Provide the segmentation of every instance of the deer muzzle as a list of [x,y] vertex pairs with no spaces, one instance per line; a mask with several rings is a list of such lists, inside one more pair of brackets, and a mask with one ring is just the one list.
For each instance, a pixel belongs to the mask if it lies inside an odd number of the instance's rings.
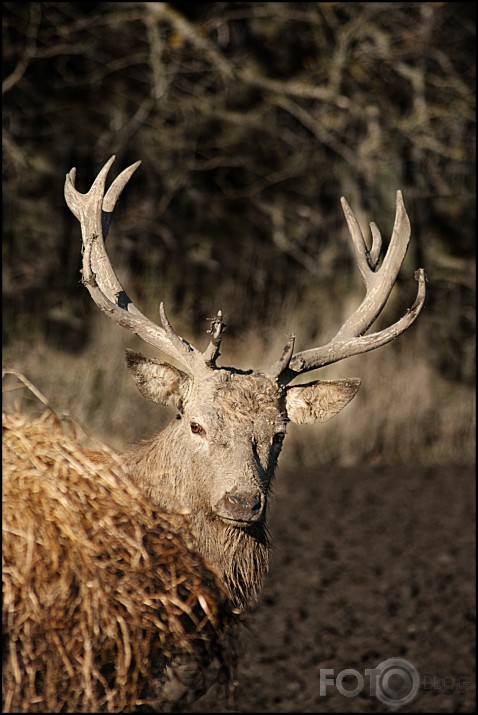
[[244,493],[230,492],[225,494],[216,506],[216,513],[223,519],[245,525],[258,521],[261,517],[264,511],[265,503],[265,496],[262,492],[258,491],[253,493]]

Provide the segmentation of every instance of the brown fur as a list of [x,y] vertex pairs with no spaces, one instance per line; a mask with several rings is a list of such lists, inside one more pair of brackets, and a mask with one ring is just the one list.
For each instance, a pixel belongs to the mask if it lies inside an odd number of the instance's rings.
[[[228,590],[233,606],[242,610],[256,602],[269,564],[269,544],[266,527],[267,503],[283,439],[290,418],[298,422],[324,419],[337,413],[356,393],[360,381],[315,382],[306,386],[284,387],[273,377],[259,372],[241,372],[232,368],[218,368],[203,372],[195,379],[159,360],[144,357],[139,353],[127,350],[127,364],[142,394],[153,401],[179,409],[178,419],[172,422],[158,435],[124,454],[124,469],[129,478],[164,509],[187,513],[198,550],[217,571]],[[240,523],[228,520],[228,502],[230,498],[249,503],[260,500],[260,518]],[[191,434],[191,425],[201,428],[201,435]]]
[[[211,492],[216,492],[218,501],[223,491],[232,490],[238,482],[244,483],[244,489],[253,482],[267,496],[274,473],[279,449],[271,452],[272,434],[279,429],[285,429],[287,423],[281,391],[271,380],[266,380],[263,376],[226,373],[227,379],[222,375],[198,387],[198,400],[189,399],[188,412],[207,423],[213,444],[209,446],[208,454],[197,454],[191,448],[187,417],[172,422],[159,435],[124,454],[126,474],[158,504],[167,510],[187,512],[199,552],[216,568],[227,588],[234,606],[242,608],[256,602],[269,562],[269,546],[266,528],[265,511],[260,521],[243,527],[230,525],[214,513],[214,499],[210,498]],[[252,439],[257,443],[256,456],[251,446]],[[200,408],[198,403],[210,405],[209,409]],[[207,390],[211,393],[206,401]]]

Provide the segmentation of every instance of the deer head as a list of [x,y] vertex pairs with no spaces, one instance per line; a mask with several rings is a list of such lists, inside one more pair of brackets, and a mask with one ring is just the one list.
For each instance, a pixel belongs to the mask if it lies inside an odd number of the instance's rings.
[[[125,169],[105,192],[106,176],[114,160],[114,155],[101,170],[88,193],[82,194],[75,189],[75,168],[66,175],[65,196],[68,206],[81,224],[83,244],[83,282],[97,306],[108,316],[156,348],[176,365],[127,350],[127,365],[141,393],[150,400],[177,409],[179,418],[152,456],[141,458],[150,464],[142,483],[155,500],[171,508],[186,508],[196,520],[212,518],[228,526],[245,530],[264,523],[269,486],[289,421],[301,424],[328,420],[340,411],[356,394],[360,385],[360,379],[316,380],[307,384],[290,385],[293,380],[303,374],[346,358],[375,349],[393,340],[412,324],[422,309],[425,296],[425,274],[423,269],[415,271],[419,291],[414,304],[398,322],[378,332],[365,334],[382,310],[393,287],[410,239],[410,225],[401,194],[397,192],[395,224],[388,250],[380,266],[381,236],[375,224],[371,224],[372,248],[368,249],[357,221],[346,201],[342,197],[342,206],[352,239],[356,261],[367,291],[362,303],[326,345],[294,353],[295,337],[291,336],[278,359],[267,372],[245,371],[217,365],[225,325],[221,311],[211,321],[209,343],[203,353],[176,333],[168,320],[162,302],[160,306],[161,325],[157,325],[140,312],[121,286],[108,258],[104,243],[116,202],[140,161]],[[176,442],[181,444],[181,456],[176,459],[170,454]],[[171,498],[165,496],[165,473],[170,475],[168,486]],[[132,472],[140,471],[139,460]],[[202,551],[214,550],[211,544]]]

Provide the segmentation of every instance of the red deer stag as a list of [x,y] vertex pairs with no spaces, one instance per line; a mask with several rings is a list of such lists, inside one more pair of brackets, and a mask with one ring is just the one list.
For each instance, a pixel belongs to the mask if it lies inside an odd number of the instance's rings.
[[116,202],[140,161],[122,171],[105,194],[106,176],[114,160],[114,155],[104,166],[86,195],[75,190],[75,168],[66,176],[65,197],[69,208],[80,222],[83,242],[82,280],[97,306],[107,315],[173,360],[182,368],[128,349],[125,362],[142,394],[150,400],[177,409],[177,417],[160,434],[123,454],[125,474],[165,510],[187,512],[198,551],[216,568],[225,584],[233,606],[241,610],[255,602],[268,566],[269,549],[266,526],[268,494],[289,421],[300,424],[326,421],[335,415],[358,393],[360,379],[328,380],[290,386],[294,378],[331,363],[381,347],[405,331],[419,315],[425,299],[425,270],[417,270],[418,292],[414,304],[398,322],[376,333],[365,334],[383,309],[403,261],[410,238],[410,225],[400,191],[397,195],[395,224],[388,250],[380,266],[381,237],[378,228],[371,223],[372,247],[368,250],[357,221],[344,198],[342,206],[354,246],[355,258],[367,291],[364,300],[327,345],[294,353],[294,335],[289,339],[280,357],[266,373],[218,366],[222,334],[225,326],[220,310],[211,323],[209,344],[202,353],[175,332],[160,304],[161,326],[150,321],[130,300],[118,280],[106,252],[104,242]]

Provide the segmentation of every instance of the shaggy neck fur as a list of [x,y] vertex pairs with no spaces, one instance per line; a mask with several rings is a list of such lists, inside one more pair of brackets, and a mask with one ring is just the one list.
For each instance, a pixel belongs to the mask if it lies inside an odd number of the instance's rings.
[[130,452],[124,454],[126,472],[129,478],[160,507],[167,511],[188,513],[192,532],[198,552],[214,567],[226,587],[233,607],[242,610],[255,604],[269,565],[269,544],[264,515],[262,520],[243,528],[229,525],[217,516],[208,505],[204,496],[207,490],[207,475],[193,460],[190,451],[184,443],[184,433],[179,422],[173,421],[157,436],[150,440],[143,442]]

